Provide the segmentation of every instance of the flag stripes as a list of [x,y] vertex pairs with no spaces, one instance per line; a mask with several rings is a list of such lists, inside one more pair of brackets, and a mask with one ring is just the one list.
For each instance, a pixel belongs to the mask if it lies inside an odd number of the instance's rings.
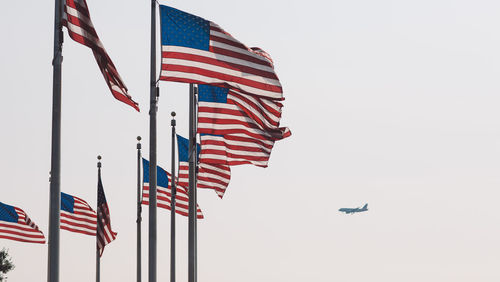
[[129,105],[138,111],[139,111],[138,105],[128,93],[128,90],[117,71],[115,66],[107,53],[96,32],[91,20],[87,4],[85,0],[64,0],[64,11],[63,13],[62,24],[67,27],[69,35],[73,40],[86,46],[92,49],[96,61],[112,94],[116,99]]
[[103,188],[101,178],[100,169],[99,167],[98,180],[98,191],[97,222],[97,247],[99,250],[101,257],[105,246],[115,240],[117,233],[113,231],[111,227],[110,214],[109,208],[106,199]]
[[[171,210],[171,196],[172,190],[171,183],[172,178],[171,174],[159,166],[157,166],[157,206],[161,208]],[[188,216],[189,202],[188,190],[185,186],[181,185],[177,181],[175,208],[176,213],[184,216]],[[143,197],[142,204],[149,205],[149,161],[143,158],[142,160],[143,170]],[[201,210],[197,204],[197,218],[202,219],[203,215]]]
[[[216,135],[239,134],[261,140],[266,140],[273,141],[282,139],[291,135],[289,128],[280,128],[279,123],[281,116],[281,112],[282,104],[275,101],[254,97],[242,93],[232,89],[227,89],[227,97],[225,102],[204,100],[201,98],[199,102],[198,113],[198,132],[203,133]],[[200,93],[204,91],[210,91],[211,87],[203,85],[199,85]]]
[[230,167],[228,165],[199,163],[199,168],[197,176],[197,187],[200,188],[214,189],[218,196],[222,198],[229,183],[231,175]]
[[[223,164],[212,164],[198,163],[197,183],[197,187],[207,189],[214,189],[218,196],[222,198],[229,183],[231,175],[230,166]],[[189,162],[179,162],[179,176],[178,181],[179,185],[189,186]]]
[[271,151],[275,141],[264,141],[256,139],[235,135],[227,135],[221,136],[205,134],[201,134],[201,144],[200,163],[220,164],[226,164],[230,166],[246,164],[251,164],[262,167],[267,167]]
[[[176,189],[176,209],[175,211],[176,213],[187,217],[189,213],[189,200],[188,196],[187,189],[177,184]],[[169,184],[169,188],[157,186],[157,206],[164,209],[171,210],[171,188]],[[141,204],[149,206],[149,183],[144,183],[143,190],[143,200]],[[204,217],[202,211],[197,204],[197,219],[203,219]]]
[[276,74],[272,63],[262,50],[257,48],[250,49],[234,38],[216,24],[198,17],[167,6],[160,5],[160,14],[162,34],[162,63],[160,75],[161,80],[222,86],[238,89],[242,92],[272,99],[283,100],[282,87]]
[[[96,236],[97,220],[97,216],[96,212],[92,209],[88,203],[80,198],[63,193],[61,193],[61,203],[60,224],[60,228],[68,231],[94,236]],[[69,198],[70,196],[73,201],[73,204],[70,210],[64,207],[65,203],[63,198]]]
[[2,203],[0,201],[0,238],[24,242],[45,244],[45,238],[43,234],[39,229],[37,225],[32,221],[22,209]]
[[[229,183],[231,174],[229,165],[223,164],[209,164],[198,162],[197,183],[197,188],[214,189],[218,196],[222,198]],[[177,135],[178,150],[179,156],[178,183],[186,187],[189,187],[189,140],[179,135]],[[201,149],[200,144],[197,144],[197,155],[199,156]]]
[[184,186],[187,187],[189,186],[189,162],[181,161],[179,161],[178,172],[178,185]]
[[266,167],[275,141],[291,136],[291,133],[287,127],[279,127],[281,116],[282,103],[275,101],[256,97],[242,93],[234,89],[228,89],[205,85],[199,85],[198,122],[198,131],[201,135],[201,148],[200,163],[236,165],[245,164],[252,164],[259,166]]

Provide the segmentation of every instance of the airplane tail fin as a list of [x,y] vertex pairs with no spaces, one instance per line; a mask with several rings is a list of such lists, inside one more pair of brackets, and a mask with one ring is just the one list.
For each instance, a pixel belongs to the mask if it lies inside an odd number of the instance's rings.
[[367,202],[363,207],[362,209],[365,210],[369,209],[367,208],[368,206]]

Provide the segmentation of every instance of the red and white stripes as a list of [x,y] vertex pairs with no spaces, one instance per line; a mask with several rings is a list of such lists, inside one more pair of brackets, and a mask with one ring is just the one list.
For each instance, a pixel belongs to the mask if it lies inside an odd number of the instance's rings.
[[279,127],[282,104],[278,102],[249,95],[230,89],[227,96],[227,103],[200,101],[198,109],[198,131],[201,135],[201,148],[200,163],[236,165],[243,164],[252,164],[259,166],[266,167],[275,141],[291,136],[290,130],[285,127]]
[[274,70],[273,65],[268,59],[258,53],[264,52],[260,49],[254,50],[250,49],[234,38],[213,22],[210,22],[210,39],[208,51],[178,46],[162,45],[162,68],[159,79],[171,81],[216,85],[238,89],[242,92],[271,99],[282,100],[282,87]]
[[[178,184],[176,187],[176,202],[175,200],[176,213],[184,216],[188,216],[189,212],[189,203],[188,192],[186,188]],[[170,181],[168,187],[157,186],[157,206],[164,209],[171,210],[171,186]],[[144,183],[143,187],[143,191],[142,198],[143,196],[142,204],[149,205],[149,183]],[[199,206],[197,204],[197,218],[202,219],[204,218],[203,214]],[[171,179],[171,174],[167,172],[168,178]]]
[[90,206],[87,202],[77,197],[73,196],[74,202],[73,213],[63,210],[61,210],[60,217],[60,228],[66,230],[73,232],[94,236],[96,235],[97,217],[96,213]]
[[67,27],[69,35],[73,40],[82,44],[92,49],[96,61],[112,94],[116,99],[125,103],[131,106],[138,111],[139,111],[138,105],[128,93],[128,90],[117,71],[113,63],[100,40],[92,23],[87,4],[85,0],[65,0],[64,11],[62,21],[63,25]]
[[0,221],[0,238],[8,239],[23,242],[36,243],[45,244],[45,239],[44,234],[40,231],[38,227],[27,215],[22,209],[15,207],[14,208],[18,216],[18,221],[16,222]]
[[[214,189],[218,196],[222,198],[229,183],[231,176],[230,166],[223,164],[211,164],[199,162],[198,166],[197,183],[197,187],[207,189]],[[179,162],[178,183],[183,186],[188,187],[189,185],[189,162]]]

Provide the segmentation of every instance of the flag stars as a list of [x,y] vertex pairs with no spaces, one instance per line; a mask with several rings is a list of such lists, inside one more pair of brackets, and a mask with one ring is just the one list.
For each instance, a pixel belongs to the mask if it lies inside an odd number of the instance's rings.
[[202,50],[209,50],[209,42],[210,26],[209,22],[199,17],[192,15],[186,13],[170,7],[164,6],[160,6],[160,16],[162,20],[162,24],[161,28],[162,32],[162,45],[171,45],[180,46]]
[[200,85],[198,86],[199,92],[199,99],[200,101],[211,102],[226,103],[227,101],[228,89],[226,88],[218,87],[207,85]]
[[0,220],[11,222],[17,222],[19,217],[14,208],[11,206],[1,203],[0,204]]

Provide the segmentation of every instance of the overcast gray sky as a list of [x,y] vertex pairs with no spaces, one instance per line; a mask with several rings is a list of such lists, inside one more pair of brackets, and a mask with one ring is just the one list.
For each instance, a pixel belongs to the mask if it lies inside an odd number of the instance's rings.
[[[210,190],[199,191],[199,204],[206,218],[198,223],[198,282],[337,281],[500,282],[500,214],[497,203],[500,197],[500,34],[500,1],[425,0],[421,1],[238,1],[216,0],[211,1],[166,1],[160,2],[212,20],[248,46],[259,46],[272,56],[286,96],[282,124],[291,128],[293,136],[275,144],[268,169],[246,166],[233,167],[231,183],[222,201]],[[149,66],[150,5],[148,1],[87,1],[96,30],[135,100],[140,103],[141,113],[113,99],[89,49],[71,40],[65,31],[63,73],[62,150],[61,190],[96,204],[96,155],[103,155],[103,182],[117,239],[106,247],[101,263],[102,281],[135,281],[135,261],[136,135],[144,136],[144,154],[148,156]],[[0,58],[0,88],[3,106],[0,112],[2,197],[0,201],[23,208],[48,236],[48,210],[52,95],[53,1],[0,1],[0,32],[2,39]],[[158,164],[170,169],[170,111],[178,112],[178,133],[187,135],[188,85],[162,82],[158,118]],[[95,242],[93,237],[61,231],[61,281],[92,281],[95,276]],[[27,244],[1,239],[0,245],[9,249],[16,267],[9,275],[9,281],[46,281],[47,245]],[[158,282],[169,279],[169,211],[158,209]],[[187,281],[187,219],[178,216],[178,281]],[[344,215],[336,211],[342,207],[356,207],[368,202],[370,210],[364,214]],[[144,207],[143,276],[147,280],[147,211]]]

